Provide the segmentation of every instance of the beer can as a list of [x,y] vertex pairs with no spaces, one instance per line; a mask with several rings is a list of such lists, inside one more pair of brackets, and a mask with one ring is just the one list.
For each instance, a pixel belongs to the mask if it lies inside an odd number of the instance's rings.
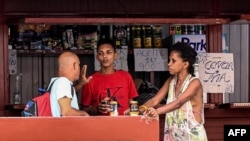
[[130,101],[130,116],[137,116],[139,113],[139,109],[138,102],[136,101]]
[[107,105],[109,105],[111,103],[107,100],[103,101],[100,103]]
[[110,104],[110,116],[118,116],[118,105],[117,101],[111,101]]

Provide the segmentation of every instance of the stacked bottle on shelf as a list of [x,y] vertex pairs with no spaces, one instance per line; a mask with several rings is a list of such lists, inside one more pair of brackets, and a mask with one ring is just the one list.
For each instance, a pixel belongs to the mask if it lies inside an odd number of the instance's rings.
[[131,26],[131,42],[132,42],[131,46],[134,48],[161,48],[162,46],[162,27],[159,25],[135,25]]
[[133,48],[158,48],[162,47],[162,27],[159,25],[129,25],[131,26],[123,25],[115,25],[113,28],[113,38],[115,41],[117,49],[118,48],[124,48],[128,47],[132,49]]
[[[97,42],[101,35],[99,30],[97,25],[62,25],[34,24],[20,24],[16,25],[9,25],[10,33],[9,40],[9,44],[12,45],[13,49],[28,50],[63,50],[86,49],[92,49],[96,48]],[[110,30],[108,31],[110,36],[109,38],[113,38],[115,42],[117,48],[162,48],[162,25],[110,25]]]
[[95,26],[89,26],[67,25],[59,25],[37,24],[20,24],[18,25],[9,25],[10,34],[9,39],[9,44],[12,45],[12,49],[29,50],[27,49],[34,50],[64,50],[85,49],[92,49],[96,47],[97,39],[97,27]]
[[173,24],[169,26],[169,34],[172,35],[177,34],[188,35],[186,34],[191,35],[198,35],[205,34],[206,32],[206,26],[201,24],[196,25],[196,24]]
[[129,26],[125,25],[114,25],[112,29],[113,29],[113,39],[115,42],[116,48],[128,48],[129,44],[129,39],[130,33]]

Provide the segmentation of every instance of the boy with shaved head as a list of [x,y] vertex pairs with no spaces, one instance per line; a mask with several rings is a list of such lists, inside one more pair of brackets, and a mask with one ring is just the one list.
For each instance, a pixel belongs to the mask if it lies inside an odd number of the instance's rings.
[[51,89],[51,93],[50,98],[52,115],[53,117],[68,116],[88,116],[88,113],[84,111],[79,110],[78,100],[77,99],[76,90],[77,90],[90,81],[91,77],[87,78],[86,77],[86,72],[87,66],[85,65],[83,66],[82,71],[82,75],[78,84],[74,89],[72,85],[75,81],[79,80],[80,72],[80,61],[78,57],[75,53],[71,52],[64,52],[59,56],[58,63],[58,77],[52,78],[50,82],[50,86],[51,85],[53,81],[53,85]]

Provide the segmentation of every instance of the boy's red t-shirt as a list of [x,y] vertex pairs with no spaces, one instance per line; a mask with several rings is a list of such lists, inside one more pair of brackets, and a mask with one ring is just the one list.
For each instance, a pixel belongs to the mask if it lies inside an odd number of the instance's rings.
[[128,72],[121,70],[117,70],[112,74],[102,74],[98,72],[95,73],[91,76],[93,77],[90,82],[83,87],[82,91],[81,100],[81,104],[87,106],[91,105],[92,106],[97,106],[100,102],[100,101],[106,97],[110,97],[113,100],[117,101],[118,105],[118,111],[119,115],[123,115],[124,111],[129,108],[129,100],[138,96],[138,93],[133,80],[131,76]]

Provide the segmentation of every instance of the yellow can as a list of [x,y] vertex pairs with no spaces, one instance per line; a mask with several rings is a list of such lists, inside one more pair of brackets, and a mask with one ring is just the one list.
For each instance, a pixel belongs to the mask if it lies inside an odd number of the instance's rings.
[[137,116],[139,114],[139,110],[138,103],[137,101],[130,101],[130,116]]
[[110,116],[118,116],[118,105],[117,101],[111,101],[110,104]]

